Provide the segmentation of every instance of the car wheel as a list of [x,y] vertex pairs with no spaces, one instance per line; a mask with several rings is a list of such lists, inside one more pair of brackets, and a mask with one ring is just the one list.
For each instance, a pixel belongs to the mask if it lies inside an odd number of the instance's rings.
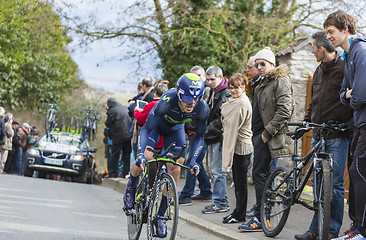
[[84,183],[88,182],[87,181],[87,171],[84,171],[81,176],[77,177],[73,177],[73,182]]

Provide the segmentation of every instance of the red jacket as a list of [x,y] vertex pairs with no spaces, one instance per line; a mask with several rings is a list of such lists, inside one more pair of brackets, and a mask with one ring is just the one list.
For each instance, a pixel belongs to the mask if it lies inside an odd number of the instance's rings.
[[[135,109],[134,114],[134,116],[138,123],[144,125],[150,112],[154,106],[159,100],[158,98],[153,98],[155,99],[151,102],[145,105],[145,106],[142,111],[140,111],[137,109]],[[158,142],[155,147],[156,148],[163,148],[164,146],[163,138],[161,136]]]

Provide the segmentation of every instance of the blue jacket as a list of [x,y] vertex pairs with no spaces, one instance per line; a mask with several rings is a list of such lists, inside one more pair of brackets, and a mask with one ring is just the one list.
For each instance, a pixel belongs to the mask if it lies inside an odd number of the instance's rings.
[[[354,123],[356,127],[360,127],[366,124],[366,39],[362,38],[354,37],[350,40],[351,44],[349,51],[345,56],[344,73],[344,77],[341,88],[340,93],[340,98],[343,104],[350,106],[354,111],[353,115],[354,117]],[[346,94],[347,88],[352,89],[351,98],[346,100]]]

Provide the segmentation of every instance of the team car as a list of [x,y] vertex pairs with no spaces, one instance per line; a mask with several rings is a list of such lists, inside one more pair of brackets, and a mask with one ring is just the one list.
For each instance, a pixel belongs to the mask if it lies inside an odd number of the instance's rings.
[[95,162],[92,153],[95,153],[97,149],[94,147],[90,147],[87,140],[81,135],[65,132],[52,132],[49,135],[45,135],[28,150],[27,159],[24,165],[24,176],[32,177],[35,171],[37,171],[37,175],[42,178],[49,174],[53,174],[71,177],[72,181],[83,183],[92,183],[94,176],[94,172]]

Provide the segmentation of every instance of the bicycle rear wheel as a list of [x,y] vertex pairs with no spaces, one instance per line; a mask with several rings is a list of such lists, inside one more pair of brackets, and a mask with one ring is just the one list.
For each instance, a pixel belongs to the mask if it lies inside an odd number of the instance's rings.
[[128,239],[131,240],[135,240],[139,239],[142,230],[142,226],[144,221],[146,205],[147,193],[146,191],[147,187],[147,178],[143,178],[143,172],[140,176],[139,182],[136,189],[135,198],[135,203],[134,208],[130,210],[127,214],[127,223]]
[[322,172],[318,173],[317,181],[318,189],[318,196],[319,200],[318,205],[318,218],[319,240],[328,240],[329,229],[330,225],[330,213],[331,207],[332,185],[332,180],[333,174],[330,168],[330,161],[329,154],[321,159],[322,168]]
[[147,236],[149,240],[163,237],[158,237],[157,228],[157,221],[165,221],[167,228],[167,236],[162,238],[174,240],[176,235],[178,222],[178,194],[176,186],[175,181],[171,175],[165,172],[161,177],[159,181],[154,186],[151,198],[150,199],[148,215],[147,228]]
[[265,186],[260,209],[262,226],[264,232],[267,237],[274,237],[278,235],[282,230],[287,220],[292,203],[292,193],[290,187],[291,183],[291,179],[289,176],[286,180],[287,175],[286,171],[282,168],[276,168],[267,181]]

